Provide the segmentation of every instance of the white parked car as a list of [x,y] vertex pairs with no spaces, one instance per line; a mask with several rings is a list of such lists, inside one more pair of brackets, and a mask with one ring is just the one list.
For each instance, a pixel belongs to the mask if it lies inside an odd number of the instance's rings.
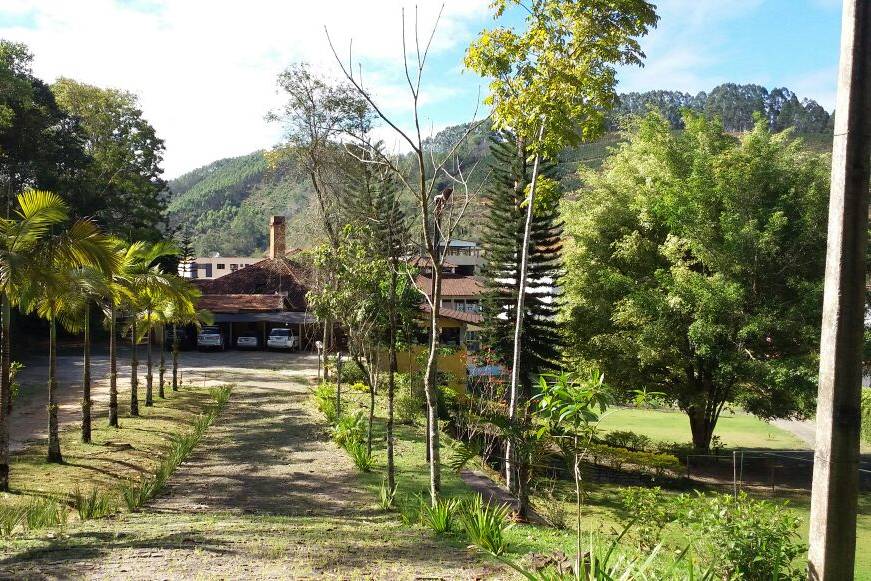
[[298,339],[288,328],[276,328],[271,330],[267,340],[267,348],[272,349],[284,349],[288,350],[292,349],[298,345]]
[[224,350],[225,346],[225,341],[222,333],[219,327],[215,326],[204,326],[197,336],[197,349],[217,349]]

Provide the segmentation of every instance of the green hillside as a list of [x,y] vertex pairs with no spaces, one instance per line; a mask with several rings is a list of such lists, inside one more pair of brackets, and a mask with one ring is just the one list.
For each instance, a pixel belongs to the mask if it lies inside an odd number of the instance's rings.
[[[318,210],[312,199],[313,192],[306,175],[290,161],[278,168],[270,167],[262,150],[244,156],[219,160],[181,176],[168,184],[172,193],[168,209],[171,228],[189,233],[197,253],[219,252],[225,255],[258,255],[266,249],[268,217],[276,213],[288,217],[288,242],[290,246],[309,247],[319,239]],[[614,146],[620,143],[620,133],[616,130],[627,117],[643,114],[652,108],[661,111],[677,132],[683,128],[682,111],[720,117],[727,131],[737,133],[747,130],[760,115],[774,131],[789,128],[813,151],[830,151],[832,116],[813,101],[799,98],[786,88],[767,89],[757,85],[739,85],[727,83],[714,88],[711,92],[694,95],[673,91],[654,91],[621,95],[619,104],[605,122],[611,130],[601,139],[564,152],[559,158],[558,171],[565,193],[581,187],[578,171],[579,166],[598,168]],[[475,190],[488,173],[490,127],[482,126],[473,133],[457,153],[466,174],[475,168],[469,186]],[[427,141],[427,148],[447,152],[468,127],[467,123],[444,129]],[[474,201],[456,236],[476,239],[485,208]],[[398,165],[412,174],[414,165],[411,159],[400,159]],[[446,178],[442,178],[436,188],[456,185]]]
[[216,251],[226,255],[257,256],[267,248],[267,219],[272,215],[285,215],[290,219],[288,243],[292,246],[309,245],[312,234],[310,225],[306,224],[311,190],[307,181],[287,168],[271,169],[268,165],[263,152],[259,151],[241,157],[222,159],[183,175],[168,184],[173,194],[168,207],[170,226],[181,232],[187,232],[193,241],[195,253],[202,254]]

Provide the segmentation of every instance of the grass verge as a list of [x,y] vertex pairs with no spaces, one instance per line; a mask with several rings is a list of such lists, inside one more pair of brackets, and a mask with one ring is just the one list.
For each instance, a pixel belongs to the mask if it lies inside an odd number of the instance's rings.
[[72,507],[75,511],[73,518],[80,521],[104,516],[112,513],[125,504],[131,483],[152,482],[143,495],[140,490],[138,506],[158,492],[169,476],[192,450],[216,415],[227,402],[230,387],[206,388],[191,385],[165,399],[157,399],[153,407],[140,407],[140,417],[124,417],[118,429],[108,426],[105,416],[95,416],[91,444],[82,444],[78,428],[72,427],[61,431],[61,445],[65,459],[64,464],[50,464],[45,461],[44,445],[32,445],[13,455],[11,469],[11,493],[0,495],[0,537],[50,526],[64,526]]

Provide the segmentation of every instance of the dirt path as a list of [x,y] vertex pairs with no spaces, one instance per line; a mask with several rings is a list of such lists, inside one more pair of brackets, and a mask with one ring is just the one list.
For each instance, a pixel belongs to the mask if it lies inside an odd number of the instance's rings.
[[[351,461],[327,439],[321,420],[308,404],[309,377],[314,373],[314,359],[303,356],[279,359],[272,354],[252,354],[239,363],[240,354],[225,354],[222,380],[237,383],[229,404],[192,456],[172,478],[168,490],[142,512],[87,523],[53,539],[36,541],[0,561],[0,578],[66,578],[70,577],[143,579],[246,578],[492,578],[499,572],[458,543],[446,543],[421,530],[401,526],[394,515],[385,514],[375,506],[375,499],[358,484]],[[203,356],[201,369],[210,369],[215,360]]]

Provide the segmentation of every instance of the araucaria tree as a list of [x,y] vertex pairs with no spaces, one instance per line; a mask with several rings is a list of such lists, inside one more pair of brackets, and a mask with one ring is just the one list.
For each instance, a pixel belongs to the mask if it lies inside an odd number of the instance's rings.
[[[481,242],[488,262],[482,269],[486,291],[483,298],[484,318],[483,341],[501,363],[510,365],[513,357],[515,316],[519,283],[520,256],[523,242],[526,210],[524,203],[528,174],[526,170],[527,160],[517,154],[517,139],[511,133],[503,132],[492,139],[490,151],[494,161],[491,167],[491,177],[483,198],[487,211]],[[520,384],[527,399],[536,375],[558,366],[561,339],[556,318],[558,311],[558,286],[561,273],[561,247],[562,225],[555,197],[540,200],[535,210],[532,223],[527,267],[529,284],[525,290],[524,323],[521,335],[524,347],[521,357]],[[553,179],[555,164],[548,162],[541,166],[541,178],[558,187]]]
[[[492,0],[496,19],[515,8],[525,14],[526,30],[508,24],[482,32],[469,49],[465,61],[469,68],[492,79],[486,102],[493,106],[494,129],[512,131],[517,137],[519,157],[533,156],[531,173],[524,191],[526,215],[518,275],[520,288],[527,288],[529,253],[539,171],[542,159],[551,159],[568,146],[595,139],[601,134],[606,113],[617,102],[615,65],[641,64],[644,55],[637,40],[658,22],[654,6],[646,0],[536,0],[526,3],[516,0]],[[525,291],[517,294],[509,402],[509,418],[512,423],[524,415],[527,402],[521,400],[520,381]],[[513,488],[513,456],[510,438],[506,452],[506,478],[509,488]]]
[[[510,132],[501,132],[491,139],[491,154],[494,160],[484,202],[488,211],[481,244],[488,261],[482,271],[485,279],[483,342],[502,365],[509,366],[513,364],[517,301],[520,284],[521,261],[527,210],[524,204],[529,175],[527,159],[518,153],[517,139]],[[521,402],[528,402],[532,394],[532,383],[540,373],[556,368],[559,364],[561,338],[557,323],[558,301],[557,285],[561,272],[561,239],[562,231],[557,196],[540,196],[531,221],[526,269],[529,282],[525,287],[523,323],[520,338],[523,345],[519,365],[517,398]],[[540,168],[540,184],[547,183],[548,194],[555,194],[558,186],[552,178],[555,165],[545,161]],[[527,462],[517,457],[513,482],[528,480]],[[525,486],[515,486],[515,492],[521,493],[520,514],[525,517],[526,502]],[[520,420],[521,427],[528,425],[525,417]],[[528,410],[522,409],[521,414],[525,416]]]
[[577,200],[569,203],[565,218],[568,237],[564,283],[571,352],[583,362],[601,367],[611,386],[627,390],[647,388],[665,393],[688,415],[695,447],[707,450],[723,406],[733,403],[763,418],[798,416],[812,412],[815,391],[825,249],[828,166],[824,157],[807,153],[789,134],[771,134],[761,118],[752,131],[737,139],[724,132],[720,123],[691,115],[685,117],[686,131],[675,135],[663,117],[653,114],[634,123],[627,140],[597,174],[589,174]]

